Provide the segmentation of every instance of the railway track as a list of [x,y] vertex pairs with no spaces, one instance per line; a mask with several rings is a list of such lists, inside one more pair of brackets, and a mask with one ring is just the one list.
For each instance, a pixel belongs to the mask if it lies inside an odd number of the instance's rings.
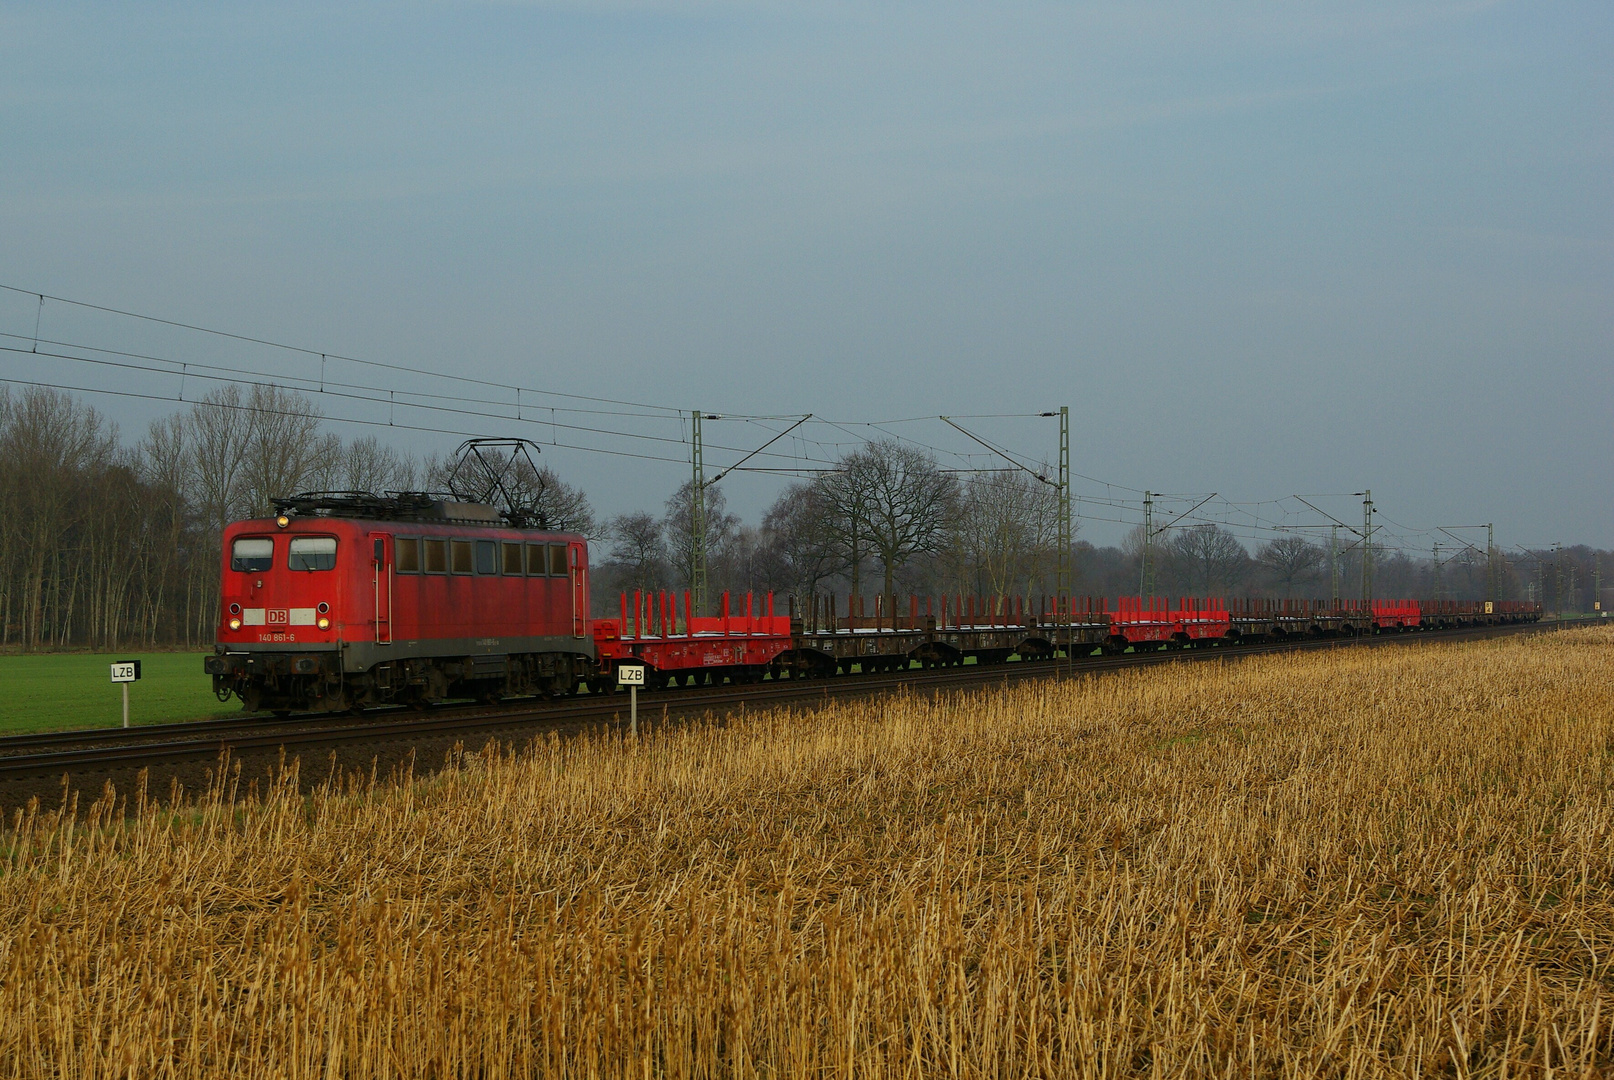
[[[627,703],[621,695],[591,695],[551,702],[526,701],[501,707],[448,706],[421,712],[394,710],[359,715],[282,717],[256,716],[143,727],[0,737],[0,807],[20,807],[28,795],[67,789],[71,777],[109,779],[163,766],[215,764],[224,753],[235,759],[302,755],[358,746],[368,753],[384,746],[407,752],[424,744],[576,732],[621,720]],[[1550,620],[1535,624],[1397,634],[1348,639],[1316,639],[1182,650],[1161,649],[1114,656],[1095,656],[820,679],[791,679],[758,684],[646,692],[640,707],[649,720],[726,712],[741,707],[773,707],[904,691],[927,694],[1034,679],[1061,678],[1137,666],[1355,647],[1378,647],[1546,632],[1600,620]]]

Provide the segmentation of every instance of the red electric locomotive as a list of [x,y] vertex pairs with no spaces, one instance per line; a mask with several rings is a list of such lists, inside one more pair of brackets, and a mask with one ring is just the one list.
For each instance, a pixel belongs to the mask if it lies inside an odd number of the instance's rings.
[[219,697],[239,696],[247,710],[341,710],[388,703],[423,704],[453,696],[492,700],[506,694],[567,694],[596,669],[596,651],[590,630],[587,547],[583,535],[513,525],[491,506],[416,494],[321,493],[277,501],[277,517],[236,522],[224,531],[220,622],[215,653],[204,661]]

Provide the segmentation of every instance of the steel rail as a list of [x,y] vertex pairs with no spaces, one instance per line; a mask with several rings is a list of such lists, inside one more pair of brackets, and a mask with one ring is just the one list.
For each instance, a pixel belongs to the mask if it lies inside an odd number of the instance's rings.
[[[0,738],[0,781],[89,770],[128,769],[263,750],[297,751],[360,742],[384,744],[522,728],[576,729],[621,720],[623,702],[618,695],[590,695],[557,702],[524,702],[502,709],[456,707],[424,715],[404,709],[353,717],[332,725],[326,717],[258,717],[160,725],[139,729],[97,729],[87,732],[42,733]],[[708,714],[741,706],[763,708],[906,691],[933,694],[950,690],[1090,674],[1132,667],[1364,646],[1379,647],[1546,632],[1603,620],[1589,619],[1334,638],[1153,650],[1113,656],[1100,655],[831,678],[796,679],[699,689],[670,689],[648,693],[640,700],[652,717],[658,704],[666,717]],[[83,745],[116,740],[117,746]]]

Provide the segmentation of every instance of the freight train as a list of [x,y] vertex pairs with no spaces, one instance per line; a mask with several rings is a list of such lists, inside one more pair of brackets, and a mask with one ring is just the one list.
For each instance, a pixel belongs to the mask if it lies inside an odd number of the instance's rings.
[[642,664],[650,687],[805,677],[999,662],[1142,649],[1234,645],[1238,642],[1488,625],[1539,620],[1540,605],[1520,603],[1143,600],[1029,601],[1025,598],[908,597],[906,603],[816,596],[779,613],[772,595],[720,600],[718,616],[694,615],[688,593],[622,596],[617,619],[590,617],[588,543],[581,534],[542,528],[485,504],[417,493],[381,495],[346,492],[304,494],[276,502],[276,517],[235,522],[223,532],[220,622],[214,654],[203,659],[220,701],[236,695],[247,711],[343,711],[390,704],[420,706],[448,699],[498,700],[508,696],[564,696],[582,691],[611,692],[620,664]]

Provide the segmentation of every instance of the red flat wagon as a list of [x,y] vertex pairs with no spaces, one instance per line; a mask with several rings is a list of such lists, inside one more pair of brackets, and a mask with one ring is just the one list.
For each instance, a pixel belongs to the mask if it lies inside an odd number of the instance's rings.
[[774,598],[770,592],[763,599],[746,594],[742,611],[732,612],[729,593],[722,593],[718,617],[691,616],[691,598],[684,593],[680,618],[679,596],[668,592],[648,593],[634,592],[630,609],[627,593],[622,596],[620,621],[599,620],[594,623],[595,642],[602,668],[612,671],[621,662],[635,662],[647,666],[647,685],[653,687],[711,681],[760,682],[771,666],[794,646],[790,617],[774,615]]
[[1112,649],[1141,644],[1169,643],[1184,644],[1197,640],[1229,637],[1233,623],[1223,600],[1214,598],[1203,600],[1182,598],[1174,608],[1165,599],[1152,599],[1146,603],[1141,597],[1121,597],[1111,618],[1108,644]]
[[1373,600],[1372,605],[1374,626],[1380,630],[1393,630],[1412,629],[1420,627],[1422,620],[1422,604],[1416,600]]

